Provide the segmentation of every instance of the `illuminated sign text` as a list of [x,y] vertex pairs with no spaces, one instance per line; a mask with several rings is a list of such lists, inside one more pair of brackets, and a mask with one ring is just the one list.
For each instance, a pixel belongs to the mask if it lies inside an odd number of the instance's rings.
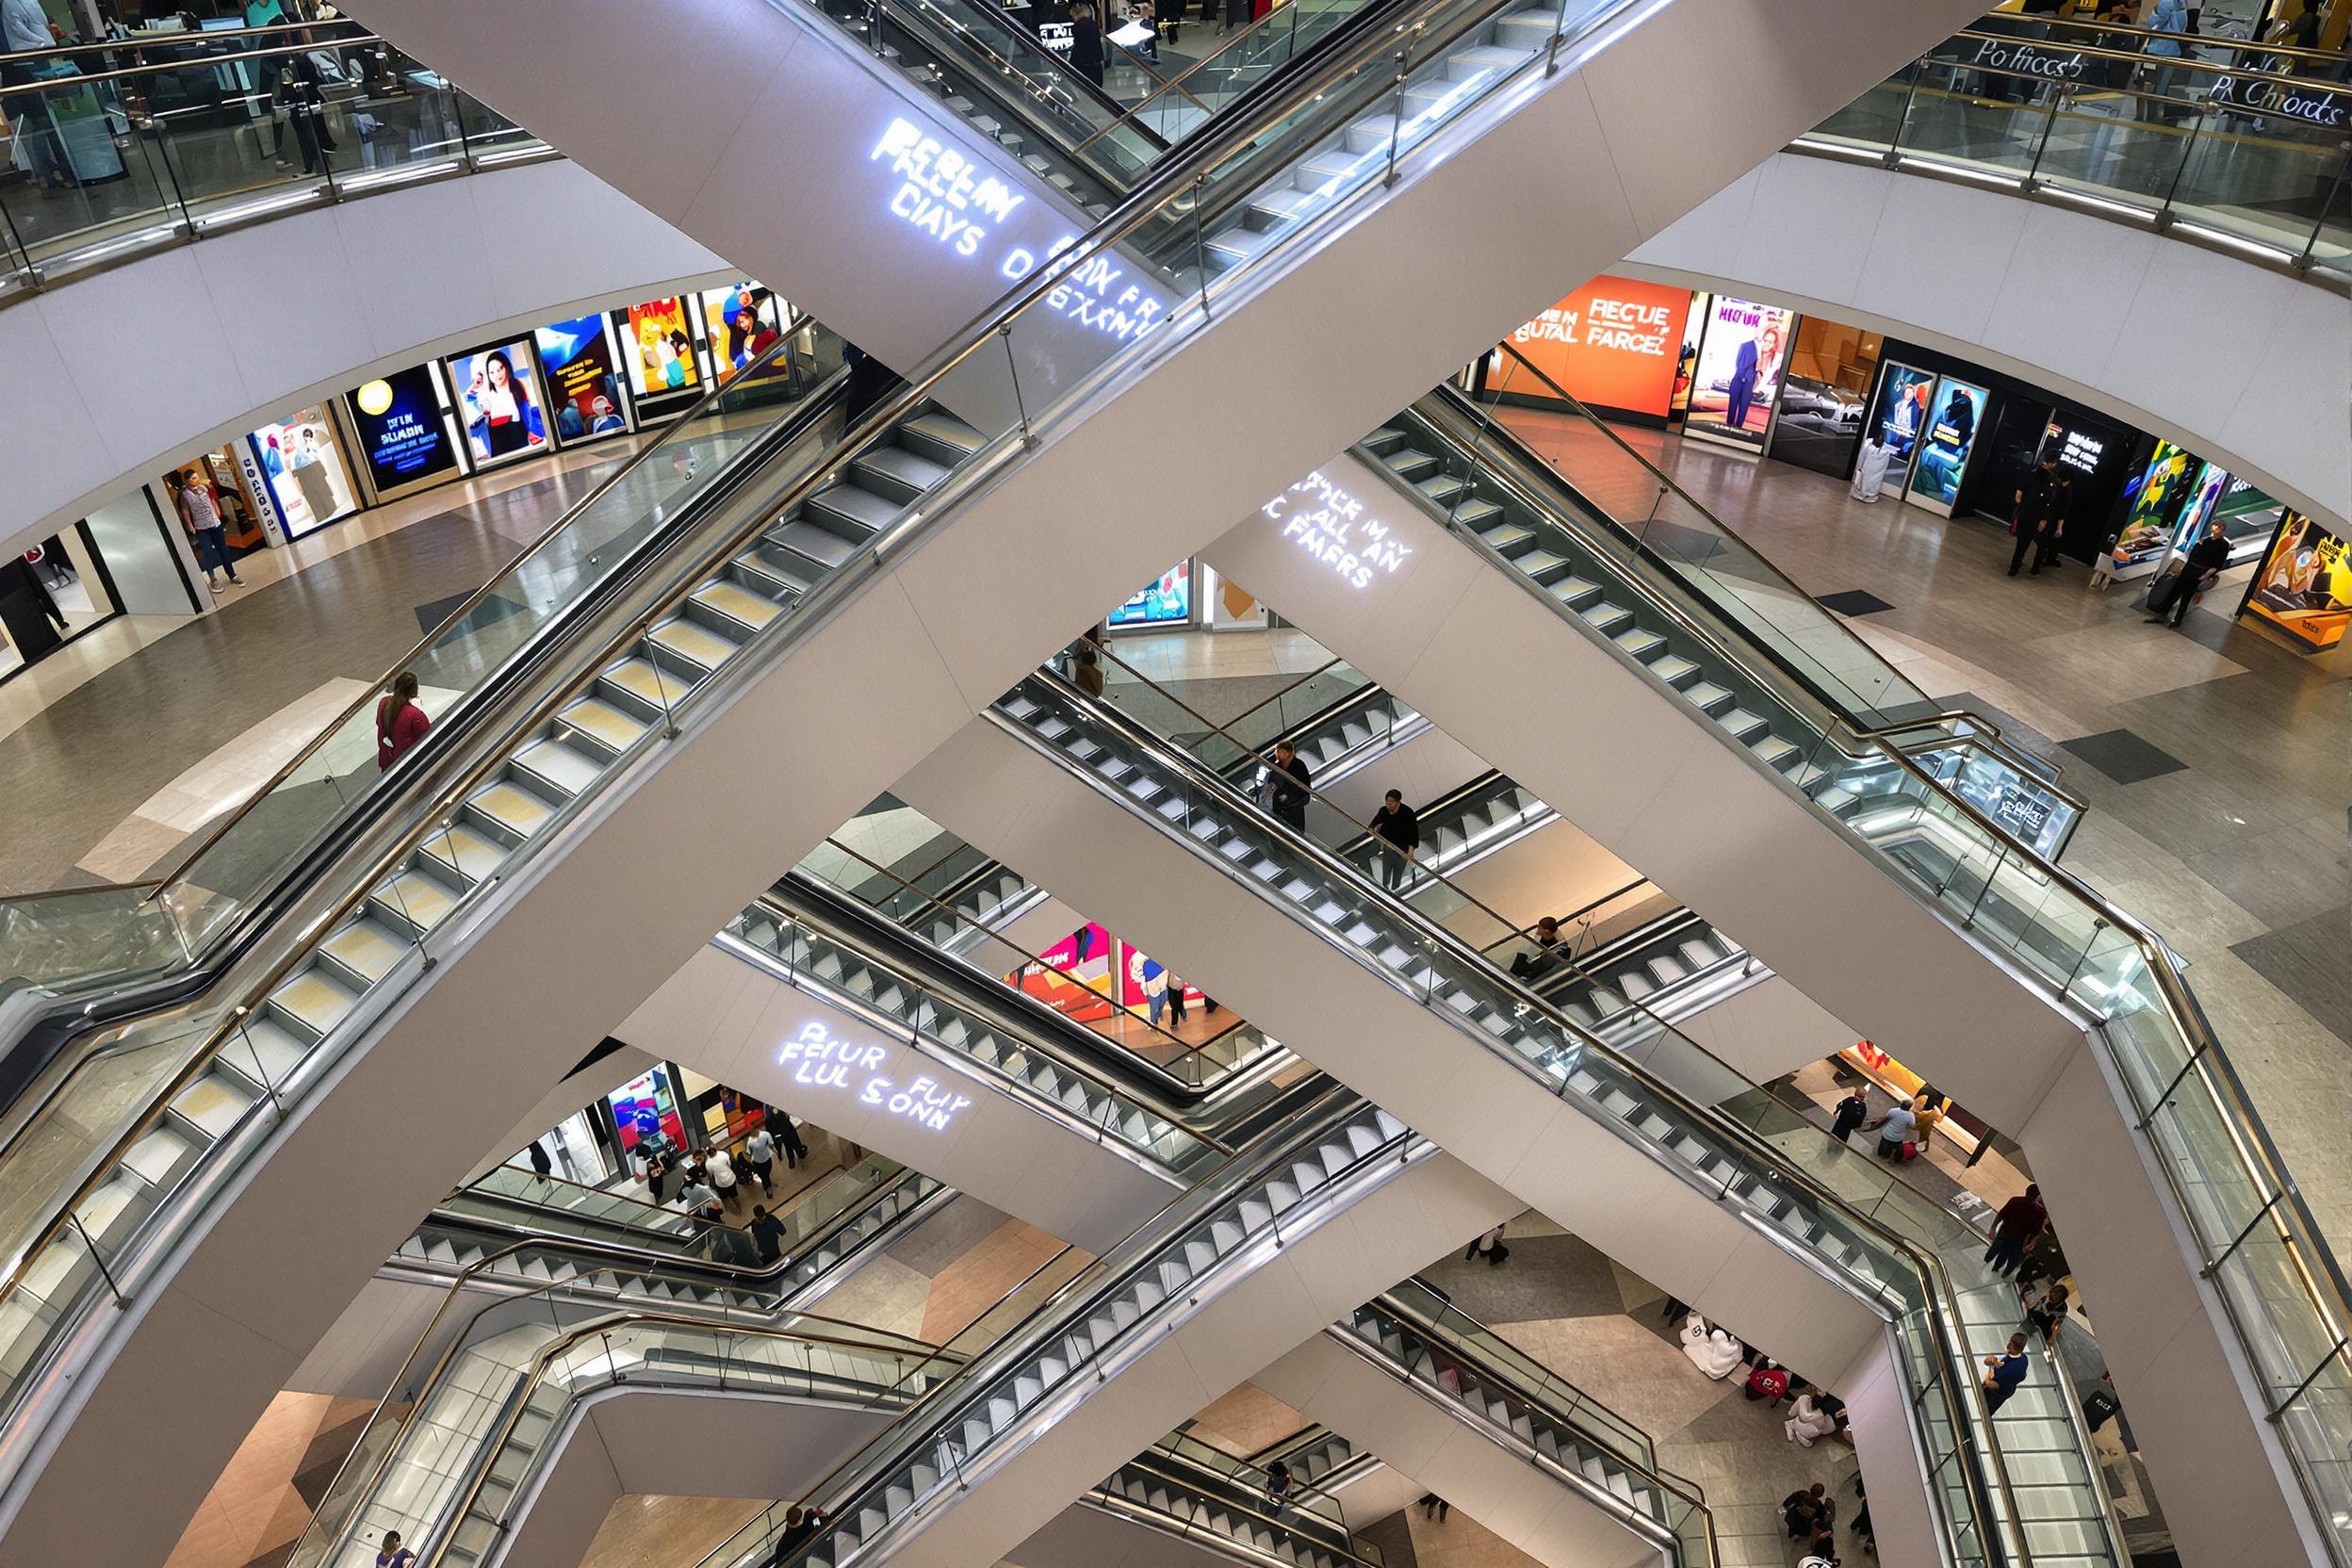
[[778,1062],[791,1070],[791,1082],[799,1086],[850,1090],[859,1104],[883,1109],[887,1115],[910,1119],[935,1132],[946,1132],[956,1114],[972,1103],[971,1097],[945,1087],[927,1074],[920,1074],[902,1086],[882,1072],[890,1057],[883,1044],[835,1039],[824,1023],[811,1021],[779,1049]]
[[990,231],[988,225],[1003,223],[1026,198],[978,165],[971,156],[902,118],[894,120],[870,153],[869,161],[888,160],[889,169],[903,179],[888,203],[891,214],[965,257],[976,254]]
[[1391,538],[1387,524],[1364,515],[1364,502],[1315,471],[1264,505],[1264,515],[1282,526],[1282,534],[1359,591],[1368,586],[1376,575],[1393,575],[1413,550]]
[[1560,307],[1550,308],[1513,333],[1514,343],[1545,342],[1575,344],[1663,358],[1669,351],[1669,335],[1676,330],[1664,306],[1597,297],[1590,301],[1581,318],[1576,310]]

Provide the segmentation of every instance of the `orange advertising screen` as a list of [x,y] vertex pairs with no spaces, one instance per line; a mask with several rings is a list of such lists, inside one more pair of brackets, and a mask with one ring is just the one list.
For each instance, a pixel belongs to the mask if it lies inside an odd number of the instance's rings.
[[[1683,289],[1604,275],[1590,282],[1512,334],[1510,345],[1571,395],[1589,405],[1663,419],[1668,413],[1690,292]],[[1536,398],[1550,397],[1548,390],[1507,354],[1498,354],[1489,376],[1488,389]]]

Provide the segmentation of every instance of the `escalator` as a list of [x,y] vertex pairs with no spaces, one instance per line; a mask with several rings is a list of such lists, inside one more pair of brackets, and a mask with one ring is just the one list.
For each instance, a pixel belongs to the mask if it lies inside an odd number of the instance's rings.
[[[1102,1453],[1134,1453],[1346,1308],[1340,1298],[1371,1289],[1381,1264],[1364,1254],[1371,1236],[1392,1254],[1461,1233],[1509,1201],[1380,1111],[1343,1092],[1313,1086],[1269,1115],[1263,1137],[1050,1297],[803,1496],[828,1515],[819,1531],[779,1558],[784,1564],[890,1561],[908,1565],[998,1560],[1102,1478]],[[772,1552],[783,1521],[774,1509],[711,1555],[713,1564],[757,1562]],[[1277,1246],[1289,1267],[1262,1266]],[[952,1514],[954,1529],[932,1528]]]
[[[1823,77],[1644,183],[1637,215],[1609,159],[1549,161],[1634,110],[1634,95],[1586,92],[1644,74],[1637,50],[1698,38],[1707,0],[1652,16],[1578,10],[1556,47],[1508,51],[1492,37],[1515,8],[1485,2],[1426,12],[1400,62],[1385,40],[1320,52],[1306,76],[1274,78],[1177,147],[1078,247],[972,318],[1006,280],[983,265],[939,289],[940,249],[899,250],[817,256],[857,224],[808,224],[811,293],[867,302],[855,335],[894,363],[919,365],[911,384],[837,438],[838,391],[769,414],[782,344],[632,462],[417,653],[466,694],[389,776],[369,770],[365,701],[159,884],[9,903],[11,1029],[41,1061],[5,1135],[18,1214],[1,1300],[0,1515],[12,1553],[158,1558],[228,1452],[225,1445],[445,1184],[457,1152],[491,1145],[524,1103],[774,879],[744,843],[788,859],[883,789],[1040,655],[1039,631],[1074,624],[1200,541],[1197,520],[1146,518],[1092,538],[1069,570],[1031,571],[1041,530],[1116,512],[1143,430],[1173,442],[1210,406],[1246,433],[1195,478],[1200,516],[1233,515],[1286,482],[1299,448],[1329,450],[1481,340],[1557,268],[1605,263],[1811,118],[1841,72],[1873,75],[1950,20],[1838,6],[1789,19],[1782,41],[1800,55],[1818,34]],[[663,119],[710,153],[668,165],[650,204],[675,217],[694,191],[740,222],[866,210],[839,195],[841,168],[873,169],[876,132],[828,82],[887,78],[853,49],[741,48],[696,43],[697,112]],[[1330,362],[1391,279],[1457,254],[1441,198],[1535,157],[1562,199],[1505,212],[1478,286],[1434,292],[1362,364]],[[482,28],[470,59],[547,85],[615,14],[596,11],[555,28]],[[708,106],[789,105],[809,134],[778,139],[756,111],[739,128],[768,183],[691,177],[727,151]],[[364,1154],[374,1179],[316,1236],[317,1183]],[[150,1484],[94,1526],[76,1501],[129,1462]],[[254,1027],[301,1056],[264,1067],[257,1098],[214,1072],[260,1053]],[[432,1140],[404,1137],[368,1106],[441,1102]],[[864,481],[906,466],[892,450],[946,470],[917,498]],[[178,1104],[206,1132],[198,1150],[145,1141]],[[161,1433],[146,1416],[156,1407],[221,1413],[204,1432]],[[237,1351],[192,1362],[170,1348],[237,1324]],[[1535,212],[1580,211],[1569,253],[1553,233],[1536,259]],[[1282,391],[1312,359],[1332,396],[1308,408]],[[713,794],[762,776],[793,781],[711,810]],[[1681,79],[1698,89],[1724,51],[1692,48]],[[1033,258],[1075,221],[1050,202]],[[645,29],[629,21],[629,75],[643,74]],[[526,608],[492,622],[472,615],[491,596]],[[625,163],[664,153],[632,128]],[[888,349],[892,327],[939,355]],[[727,254],[759,253],[690,223]]]
[[[1565,478],[1450,388],[1426,398],[1325,468],[1325,479],[1376,498],[1422,575],[1395,578],[1380,602],[1330,591],[1311,565],[1253,520],[1208,553],[1211,564],[1277,599],[1321,639],[1424,706],[1607,843],[1755,945],[1756,958],[1993,1125],[2015,1129],[2057,1213],[2098,1216],[2069,1253],[2096,1300],[2126,1402],[2163,1409],[2190,1376],[2228,1413],[2226,1443],[2206,1421],[2145,1422],[2136,1429],[2160,1484],[2208,1551],[2242,1533],[2286,1556],[2347,1552],[2337,1424],[2297,1390],[2352,1379],[2334,1346],[2352,1315],[2352,1293],[2163,938],[2056,864],[2073,811],[2059,790],[2012,749],[1916,747],[1903,738],[1922,722],[1895,675],[1723,524],[1605,431],[1574,432]],[[1491,671],[1500,645],[1576,691],[1576,725],[1534,726]],[[1759,1080],[1791,1069],[1811,1052],[1754,1064]]]
[[1981,1541],[2003,1561],[2123,1562],[2076,1410],[2046,1363],[1996,1417],[1983,1410],[1975,1374],[1993,1327],[1968,1301],[1991,1286],[1953,1271],[1972,1266],[1981,1240],[1813,1127],[1760,1124],[1762,1092],[1636,1002],[1619,995],[1607,1034],[1587,1033],[1516,982],[1478,944],[1364,877],[1336,855],[1266,817],[1214,776],[1054,678],[1034,677],[899,785],[903,797],[966,834],[993,833],[997,848],[1177,963],[1217,974],[1236,1004],[1278,1032],[1316,1016],[1347,1016],[1352,1028],[1312,1035],[1319,1066],[1352,1086],[1404,1105],[1522,1200],[1828,1388],[1903,1390],[1877,1412],[1853,1397],[1875,1498],[1920,1484],[1904,1462],[1916,1447],[1954,1484],[1919,1508],[1921,1550],[1940,1531],[1944,1550]]

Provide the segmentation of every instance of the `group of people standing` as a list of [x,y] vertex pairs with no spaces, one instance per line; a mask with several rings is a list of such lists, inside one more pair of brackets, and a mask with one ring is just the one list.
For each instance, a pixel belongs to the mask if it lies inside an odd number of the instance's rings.
[[[675,1204],[708,1227],[704,1238],[715,1261],[765,1267],[782,1260],[788,1233],[784,1223],[762,1203],[751,1200],[750,1187],[756,1184],[763,1197],[774,1198],[773,1167],[780,1147],[789,1169],[796,1168],[811,1152],[789,1116],[777,1111],[738,1145],[690,1151],[677,1149],[665,1138],[645,1148],[637,1158],[638,1174],[657,1206]],[[749,1217],[739,1226],[733,1210],[747,1202]]]

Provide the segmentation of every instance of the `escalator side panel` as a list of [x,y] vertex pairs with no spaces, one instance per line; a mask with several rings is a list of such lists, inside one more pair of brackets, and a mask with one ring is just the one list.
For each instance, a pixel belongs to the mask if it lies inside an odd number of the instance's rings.
[[1827,1386],[1883,1332],[1879,1316],[1743,1225],[1729,1208],[1658,1165],[1492,1052],[1478,1049],[1446,1021],[1245,887],[1237,888],[1176,841],[982,719],[898,783],[895,792],[950,827],[1101,915],[1180,972],[1214,976],[1222,999],[1368,1099],[1389,1107],[1514,1195],[1641,1274]]
[[[1359,592],[1282,535],[1282,525],[1251,515],[1207,550],[1206,559],[1439,723],[1632,865],[1749,946],[1758,959],[1995,1124],[2019,1126],[2059,1064],[2081,1046],[2080,1030],[2034,995],[2013,968],[1971,942],[1907,888],[1879,870],[1788,783],[1751,764],[1723,732],[1660,690],[1653,677],[1536,600],[1529,587],[1427,517],[1374,467],[1345,455],[1320,469],[1328,481],[1351,487],[1413,556]],[[1527,723],[1531,706],[1553,722]]]
[[1546,1568],[1631,1568],[1668,1561],[1655,1544],[1626,1528],[1618,1519],[1557,1477],[1486,1437],[1464,1420],[1326,1334],[1300,1345],[1253,1380],[1268,1394],[1330,1428],[1433,1491]]
[[1010,1558],[1022,1568],[1233,1568],[1234,1560],[1215,1548],[1218,1537],[1204,1533],[1188,1535],[1172,1533],[1080,1501],[1067,1508],[1019,1544]]
[[1832,1057],[1865,1037],[1844,1024],[1779,974],[1772,974],[1694,1012],[1675,1014],[1675,1028],[1756,1084],[1767,1084],[1807,1064]]
[[[714,946],[704,946],[629,1018],[618,1032],[633,1044],[807,1118],[838,1136],[912,1167],[1066,1240],[1098,1252],[1126,1234],[1181,1190],[1173,1180],[1033,1109],[977,1074],[963,1072]],[[820,1054],[803,1039],[811,1023],[838,1049]]]
[[972,1563],[997,1561],[1103,1477],[1106,1457],[1135,1453],[1412,1267],[1413,1259],[1438,1255],[1517,1210],[1515,1200],[1449,1156],[1431,1149],[1379,1186],[1299,1233],[1285,1233],[1284,1246],[1213,1298],[1157,1331],[1132,1360],[1114,1364],[1102,1394],[1067,1407],[1017,1452],[969,1478],[971,1487],[890,1554],[891,1568],[969,1568]]
[[623,1392],[591,1400],[557,1431],[563,1446],[534,1495],[517,1500],[511,1542],[499,1559],[500,1568],[577,1568],[615,1499],[631,1494],[737,1497],[797,1496],[847,1454],[888,1424],[893,1413],[771,1397]]

